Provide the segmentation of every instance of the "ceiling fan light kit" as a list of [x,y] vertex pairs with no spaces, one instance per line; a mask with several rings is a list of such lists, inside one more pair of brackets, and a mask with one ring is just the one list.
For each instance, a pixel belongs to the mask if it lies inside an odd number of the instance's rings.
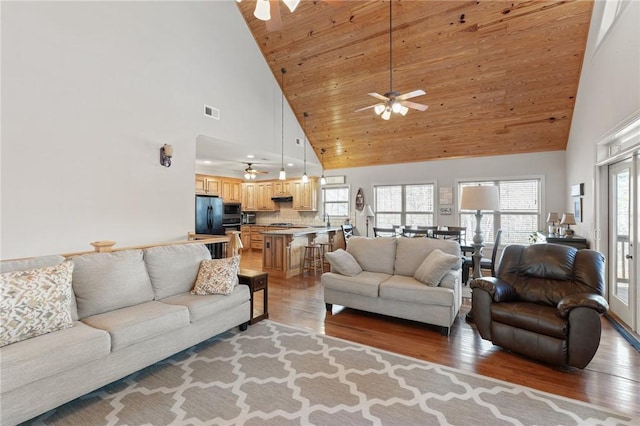
[[382,95],[375,93],[369,93],[369,95],[381,101],[381,103],[359,109],[356,112],[362,111],[368,109],[373,108],[375,113],[385,120],[390,120],[392,112],[398,114],[405,116],[410,108],[422,111],[426,110],[428,106],[408,101],[408,99],[427,94],[424,90],[420,89],[401,95],[400,93],[393,90],[393,72],[392,49],[392,5],[393,1],[389,1],[389,63],[390,91]]

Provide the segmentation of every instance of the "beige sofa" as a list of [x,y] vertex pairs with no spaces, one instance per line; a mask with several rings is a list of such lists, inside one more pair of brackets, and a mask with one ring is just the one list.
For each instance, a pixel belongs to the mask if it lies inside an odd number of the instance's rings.
[[[1,425],[12,425],[29,419],[154,363],[191,346],[239,325],[245,330],[250,318],[250,294],[247,286],[238,284],[230,295],[191,295],[201,261],[212,258],[203,244],[192,243],[152,247],[142,250],[126,250],[109,253],[91,253],[72,258],[73,266],[72,286],[74,295],[71,311],[74,326],[0,347],[1,370],[0,421]],[[25,270],[59,264],[66,259],[61,256],[48,256],[26,260],[2,262],[2,272]]]
[[[338,273],[333,261],[331,272],[324,273],[321,279],[327,311],[332,312],[332,305],[336,304],[361,310],[440,326],[442,333],[447,336],[460,308],[462,301],[460,273],[461,264],[459,243],[453,241],[424,238],[385,237],[377,238],[351,237],[348,242],[346,251],[356,260],[362,271],[356,274],[357,269],[350,274]],[[440,271],[431,284],[427,285],[414,277],[425,261],[436,249],[458,259],[457,263]]]

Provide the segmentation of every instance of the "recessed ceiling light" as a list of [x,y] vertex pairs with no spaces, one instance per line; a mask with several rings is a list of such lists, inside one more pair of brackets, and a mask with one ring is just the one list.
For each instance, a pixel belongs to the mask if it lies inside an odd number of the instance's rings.
[[249,154],[248,153],[247,158],[252,159],[254,158],[254,155],[253,154]]
[[287,163],[287,166],[291,167],[295,165],[292,163]]
[[204,164],[210,164],[213,163],[209,160],[206,160],[205,159]]

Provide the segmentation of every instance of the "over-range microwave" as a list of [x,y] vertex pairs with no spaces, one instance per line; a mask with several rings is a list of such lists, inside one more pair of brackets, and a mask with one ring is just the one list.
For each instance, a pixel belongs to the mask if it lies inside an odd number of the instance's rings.
[[242,223],[245,224],[255,224],[256,222],[256,214],[254,213],[244,213],[243,211],[242,216]]

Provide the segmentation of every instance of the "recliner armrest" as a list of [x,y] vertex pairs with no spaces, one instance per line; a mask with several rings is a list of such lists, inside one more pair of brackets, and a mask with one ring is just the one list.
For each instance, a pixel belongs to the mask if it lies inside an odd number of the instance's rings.
[[607,301],[600,295],[592,293],[577,293],[563,298],[557,305],[558,311],[558,315],[562,318],[567,318],[571,310],[578,307],[585,307],[595,309],[599,314],[603,314],[607,312],[609,308]]
[[470,285],[471,289],[476,288],[481,289],[488,292],[491,296],[493,302],[507,302],[517,300],[517,294],[514,288],[507,282],[495,277],[483,277],[471,281]]

